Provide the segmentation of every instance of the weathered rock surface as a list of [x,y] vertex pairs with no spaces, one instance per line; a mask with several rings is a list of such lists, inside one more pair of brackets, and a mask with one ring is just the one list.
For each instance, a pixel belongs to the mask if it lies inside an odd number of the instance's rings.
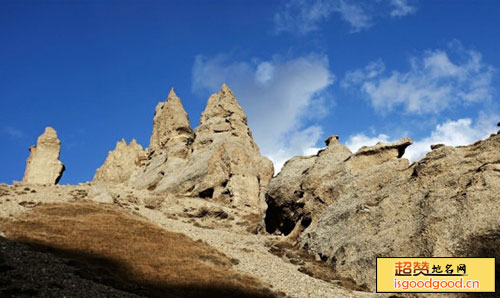
[[[136,155],[135,150],[117,147],[114,152],[123,152],[115,158],[118,153],[111,153],[106,162],[96,175],[96,180],[114,184],[123,183],[137,189],[146,189],[159,194],[171,194],[212,199],[236,206],[248,206],[261,209],[262,213],[265,208],[265,191],[274,172],[272,162],[261,155],[258,147],[254,141],[250,130],[247,125],[247,118],[231,90],[224,84],[219,92],[210,97],[206,108],[202,114],[199,127],[193,133],[189,124],[189,120],[180,100],[172,89],[165,103],[158,104],[153,123],[153,133],[150,146],[146,151],[146,157],[134,168],[133,158],[124,156],[130,151],[130,155]],[[121,168],[134,169],[132,172],[116,171]]]
[[94,176],[94,182],[102,182],[114,184],[127,184],[133,174],[144,162],[147,158],[145,153],[141,145],[137,144],[137,140],[133,139],[128,146],[126,141],[123,139],[116,143],[116,147],[113,151],[109,151],[108,156],[101,167],[98,168]]
[[[409,166],[407,159],[400,158],[412,140],[404,139],[392,144],[379,144],[361,149],[356,153],[349,156],[345,147],[333,141],[336,150],[330,150],[332,143],[316,156],[307,158],[307,163],[297,157],[286,163],[281,173],[271,181],[266,200],[270,206],[266,216],[267,229],[271,232],[278,230],[294,236],[290,240],[318,255],[332,266],[338,274],[370,289],[375,290],[376,257],[392,257],[423,256],[427,257],[466,256],[496,257],[500,256],[500,169],[500,135],[495,135],[487,139],[468,146],[457,147],[437,146],[421,160]],[[298,183],[296,170],[302,170],[303,176]],[[322,158],[329,150],[332,158]]]
[[130,180],[131,176],[142,164],[146,158],[146,155],[141,145],[137,144],[136,140],[134,139],[127,145],[126,141],[123,139],[117,143],[115,149],[109,152],[104,164],[97,170],[93,180],[95,182],[104,182],[114,184],[126,184]]
[[105,184],[101,182],[93,182],[88,192],[88,197],[93,201],[98,203],[111,204],[114,202],[111,192]]
[[192,151],[184,166],[177,168],[175,175],[165,175],[155,190],[159,192],[171,192],[188,196],[196,196],[215,199],[234,205],[265,208],[264,196],[267,185],[274,172],[272,162],[261,155],[258,148],[253,139],[247,124],[247,118],[231,90],[224,84],[221,91],[211,96],[201,118],[199,127],[195,129],[195,137],[192,146]]
[[58,183],[65,169],[63,162],[59,161],[60,149],[60,141],[55,130],[51,127],[46,127],[44,132],[37,140],[36,146],[32,146],[29,148],[30,152],[30,156],[28,158],[23,182],[34,184],[46,184],[53,185]]
[[178,157],[185,158],[189,152],[189,145],[192,141],[193,135],[188,116],[180,100],[175,93],[174,89],[172,88],[165,102],[160,102],[155,109],[155,115],[153,121],[153,132],[150,141],[149,151],[166,151],[171,158],[173,156]]

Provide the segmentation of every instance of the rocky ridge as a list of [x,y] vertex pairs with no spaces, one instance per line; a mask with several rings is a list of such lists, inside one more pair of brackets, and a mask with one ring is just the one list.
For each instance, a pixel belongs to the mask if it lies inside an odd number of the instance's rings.
[[448,257],[472,256],[500,257],[500,207],[498,194],[500,189],[500,135],[496,134],[483,141],[467,146],[432,146],[433,150],[421,160],[410,165],[402,156],[406,147],[413,142],[409,139],[402,139],[398,142],[365,147],[353,154],[334,137],[327,140],[328,147],[315,156],[294,158],[286,163],[279,175],[271,181],[266,200],[269,206],[266,215],[266,227],[269,232],[280,232],[286,235],[288,241],[316,255],[331,266],[341,276],[352,279],[359,285],[375,291],[375,257]]

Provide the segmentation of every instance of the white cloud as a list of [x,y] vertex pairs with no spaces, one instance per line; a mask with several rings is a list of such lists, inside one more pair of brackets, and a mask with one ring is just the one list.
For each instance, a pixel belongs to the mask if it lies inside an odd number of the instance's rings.
[[278,33],[286,31],[295,33],[304,34],[318,30],[322,24],[335,14],[350,25],[352,32],[358,32],[372,26],[374,17],[402,17],[416,12],[416,7],[409,4],[407,0],[372,1],[372,0],[359,1],[347,0],[284,0],[278,12],[274,15],[275,31]]
[[[412,145],[407,148],[403,157],[408,159],[412,162],[419,160],[432,150],[430,146],[434,144],[443,144],[451,146],[458,146],[471,144],[479,140],[487,138],[490,134],[495,132],[499,128],[495,125],[500,117],[498,114],[487,115],[482,112],[474,123],[470,118],[464,118],[453,121],[449,120],[436,126],[429,136],[414,141]],[[346,143],[346,145],[353,153],[363,146],[370,146],[374,145],[378,142],[390,143],[396,141],[398,138],[392,138],[387,135],[383,134],[371,137],[361,133],[350,137]]]
[[274,73],[274,67],[271,63],[267,62],[263,62],[258,65],[256,70],[255,77],[256,81],[262,84],[265,84],[271,81],[273,77]]
[[343,1],[341,0],[338,5],[334,10],[340,14],[343,20],[347,21],[351,26],[351,32],[358,32],[362,30],[371,26],[371,18],[365,11],[362,6],[351,3],[347,3],[347,1]]
[[363,69],[358,69],[353,71],[347,72],[344,78],[341,82],[341,87],[346,88],[358,85],[363,83],[368,80],[374,79],[378,76],[385,71],[385,66],[381,59],[370,63]]
[[412,6],[408,4],[408,0],[390,0],[392,7],[391,16],[394,17],[402,17],[416,12],[416,7]]
[[24,135],[23,131],[14,127],[8,126],[4,126],[6,127],[3,127],[2,131],[8,135],[12,138],[22,138]]
[[354,33],[370,26],[370,17],[365,11],[361,5],[352,3],[352,1],[340,0],[333,1],[325,0],[290,0],[285,1],[280,10],[275,14],[274,19],[276,32],[288,31],[303,34],[319,29],[319,24],[325,21],[334,13],[338,13],[342,19],[350,24]]
[[279,172],[286,161],[295,156],[300,155],[312,155],[317,153],[321,148],[316,147],[316,145],[320,139],[323,132],[322,128],[318,126],[311,126],[299,131],[295,131],[289,134],[289,144],[284,146],[278,146],[276,151],[267,153],[267,155],[265,150],[263,154],[272,160],[275,167],[275,173]]
[[322,137],[322,129],[311,122],[311,114],[323,116],[327,113],[328,97],[323,91],[333,83],[334,77],[329,70],[329,63],[326,56],[312,54],[307,56],[284,60],[277,56],[268,61],[239,62],[230,61],[230,57],[222,55],[211,58],[197,56],[193,68],[193,90],[198,92],[207,90],[211,92],[218,90],[223,82],[227,83],[234,93],[247,114],[249,125],[258,144],[263,154],[273,160],[277,172],[286,160],[295,155],[301,155],[311,150]]
[[282,6],[278,12],[274,16],[275,29],[277,33],[284,31],[297,32],[300,34],[304,34],[318,29],[318,23],[319,23],[327,19],[333,11],[333,6],[331,1],[317,0],[312,1],[304,0],[291,0],[289,1],[284,1]]
[[342,87],[350,87],[361,88],[362,92],[368,97],[373,107],[380,112],[389,112],[398,107],[403,107],[407,113],[423,114],[428,113],[439,113],[454,104],[467,104],[490,101],[493,96],[492,79],[494,71],[493,67],[482,62],[481,54],[472,50],[466,50],[457,42],[450,44],[451,53],[456,54],[457,58],[452,60],[446,51],[440,50],[426,51],[422,57],[414,57],[410,59],[410,70],[406,72],[393,71],[388,75],[384,75],[384,63],[380,60],[371,63],[363,69],[355,70],[347,73],[341,84]]
[[345,145],[352,151],[350,152],[357,152],[361,147],[366,146],[372,146],[378,143],[378,142],[389,143],[387,142],[392,142],[392,140],[390,140],[389,136],[384,134],[380,134],[376,136],[370,137],[362,133],[360,133],[349,137]]
[[497,131],[496,122],[500,117],[497,115],[491,115],[487,116],[483,114],[474,122],[469,118],[464,118],[453,121],[447,121],[436,126],[429,136],[419,140],[409,147],[406,151],[404,157],[409,159],[411,161],[415,161],[425,156],[426,153],[430,151],[430,145],[435,144],[443,144],[453,146],[458,146],[471,144],[487,137],[492,133]]

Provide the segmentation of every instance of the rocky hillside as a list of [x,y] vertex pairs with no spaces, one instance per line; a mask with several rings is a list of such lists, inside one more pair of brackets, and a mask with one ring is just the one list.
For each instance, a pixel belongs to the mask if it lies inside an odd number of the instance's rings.
[[[67,293],[68,284],[53,275],[67,276],[76,285],[107,296],[126,294],[153,297],[292,297],[374,297],[376,257],[496,257],[500,262],[500,133],[468,146],[452,147],[438,144],[421,160],[412,164],[401,156],[412,142],[408,137],[389,144],[381,143],[352,152],[339,142],[338,135],[326,139],[326,148],[311,156],[298,156],[287,161],[279,174],[273,177],[273,166],[270,160],[262,156],[247,124],[247,117],[229,87],[224,84],[220,91],[210,96],[197,128],[193,129],[180,99],[172,89],[166,100],[156,106],[149,148],[144,148],[133,139],[128,145],[124,139],[111,151],[91,182],[75,186],[56,186],[65,167],[59,160],[60,142],[54,129],[48,127],[31,149],[23,182],[11,186],[0,185],[0,230],[10,241],[0,239],[4,248],[0,267],[9,277],[0,281],[1,294],[12,290],[23,296],[22,280],[40,274],[40,263],[30,261],[32,248],[55,254],[57,260],[46,259],[57,270],[44,277],[47,283],[28,282],[26,288],[43,298],[53,280],[56,293]],[[61,257],[79,265],[74,270]],[[85,280],[78,280],[73,270],[79,271]],[[500,275],[497,262],[497,283]]]
[[3,272],[0,278],[0,293],[2,297],[17,296],[24,295],[53,297],[67,295],[71,297],[201,297],[277,297],[266,286],[253,277],[235,272],[232,268],[236,261],[219,252],[201,241],[196,242],[184,235],[164,230],[140,218],[115,209],[111,206],[101,206],[93,204],[73,202],[69,204],[56,204],[40,206],[13,221],[0,221],[0,227],[9,239],[27,244],[32,248],[0,238],[1,247],[0,256],[0,267]]
[[455,147],[440,145],[432,146],[432,151],[423,159],[410,165],[406,159],[401,158],[406,147],[413,142],[409,139],[402,139],[395,143],[364,147],[354,154],[338,142],[338,137],[331,137],[326,142],[328,147],[314,156],[293,158],[287,162],[278,176],[271,181],[267,196],[266,229],[271,233],[280,232],[288,236],[288,240],[314,254],[332,266],[337,273],[346,278],[351,278],[360,285],[375,291],[375,257],[425,257],[458,257],[463,256],[500,257],[500,134],[495,135],[469,146]]

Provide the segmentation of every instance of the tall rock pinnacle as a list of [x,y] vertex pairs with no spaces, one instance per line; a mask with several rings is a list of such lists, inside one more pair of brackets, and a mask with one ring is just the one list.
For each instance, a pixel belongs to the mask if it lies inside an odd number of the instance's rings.
[[158,104],[155,110],[155,115],[153,121],[153,133],[150,142],[149,150],[158,151],[169,149],[169,155],[184,157],[187,153],[185,149],[186,145],[193,137],[193,133],[190,125],[188,116],[182,104],[180,99],[175,93],[174,89],[172,88],[168,96],[166,101]]
[[265,192],[274,172],[272,162],[261,154],[247,125],[247,117],[229,87],[224,84],[219,92],[210,96],[206,108],[202,114],[199,127],[192,131],[189,124],[189,120],[180,100],[172,89],[166,101],[157,105],[153,122],[154,126],[149,148],[140,160],[137,167],[131,162],[140,151],[127,147],[125,143],[119,143],[115,151],[110,153],[105,163],[96,174],[95,181],[125,184],[133,188],[152,191],[160,195],[168,194],[189,197],[198,197],[222,202],[240,208],[248,208],[262,212],[265,208]]
[[237,137],[244,141],[254,149],[258,150],[247,124],[247,117],[238,102],[233,93],[224,82],[220,91],[210,96],[205,109],[202,114],[199,127],[195,129],[196,138],[193,146],[195,150],[203,148],[219,139],[224,139],[227,137]]
[[30,155],[28,158],[23,182],[35,184],[50,184],[52,185],[57,184],[65,168],[63,164],[59,159],[60,151],[60,141],[55,130],[51,127],[46,127],[44,132],[37,140],[36,146],[30,147]]
[[156,191],[160,192],[177,193],[190,196],[215,199],[239,206],[248,206],[263,210],[265,206],[265,190],[274,172],[272,162],[261,155],[258,147],[254,141],[247,125],[247,117],[232,92],[227,85],[223,84],[221,90],[210,97],[200,120],[200,125],[195,130],[195,138],[191,147],[192,151],[186,164],[172,175],[165,175],[158,184]]

